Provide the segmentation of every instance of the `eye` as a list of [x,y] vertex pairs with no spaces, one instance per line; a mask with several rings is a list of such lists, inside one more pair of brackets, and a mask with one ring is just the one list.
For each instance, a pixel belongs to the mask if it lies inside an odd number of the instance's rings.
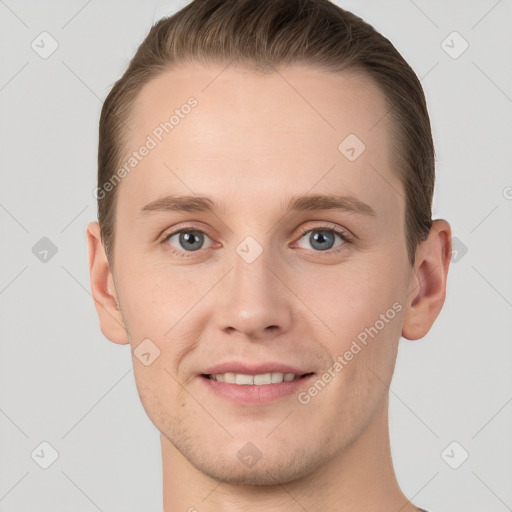
[[170,234],[165,237],[162,243],[169,245],[171,250],[176,254],[181,255],[184,253],[197,251],[197,250],[209,247],[211,244],[205,247],[205,238],[211,241],[211,239],[202,231],[195,229],[181,229]]
[[[308,249],[311,247],[304,247],[300,245],[300,242],[305,242],[311,246],[316,251],[325,252],[343,245],[350,243],[350,238],[346,233],[330,227],[317,227],[303,232],[298,242],[300,247]],[[336,237],[342,241],[336,244]]]

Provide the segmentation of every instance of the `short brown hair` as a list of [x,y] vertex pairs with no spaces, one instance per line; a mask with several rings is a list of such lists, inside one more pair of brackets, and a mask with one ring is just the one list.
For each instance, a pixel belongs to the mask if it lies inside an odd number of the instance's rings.
[[[297,64],[305,64],[329,72],[356,71],[378,86],[384,95],[388,109],[386,122],[393,135],[394,168],[405,190],[405,214],[404,225],[409,261],[414,266],[416,249],[420,241],[425,239],[432,225],[431,212],[435,178],[435,156],[430,124],[424,93],[419,79],[391,42],[362,19],[326,0],[194,0],[172,16],[163,18],[153,25],[122,76],[114,85],[103,105],[99,127],[98,170],[98,188],[110,180],[121,163],[127,134],[126,123],[138,94],[146,83],[166,71],[186,62],[236,64],[256,69]],[[103,245],[111,267],[114,261],[113,252],[117,186],[98,199],[98,217]]]

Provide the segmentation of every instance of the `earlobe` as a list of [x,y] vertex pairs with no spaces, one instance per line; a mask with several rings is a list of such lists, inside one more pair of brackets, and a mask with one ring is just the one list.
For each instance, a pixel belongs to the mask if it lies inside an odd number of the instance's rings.
[[96,222],[91,222],[86,229],[89,259],[90,284],[96,310],[99,318],[100,328],[104,336],[114,343],[121,344],[129,344],[129,339],[123,321],[119,307],[113,277],[110,268],[101,240],[101,233],[99,224]]
[[447,277],[451,256],[451,228],[447,221],[441,219],[433,221],[429,235],[425,241],[421,243],[416,252],[416,260],[414,270],[411,275],[411,279],[407,304],[402,331],[402,336],[407,339],[414,340],[424,337],[429,331],[440,312],[445,301]]

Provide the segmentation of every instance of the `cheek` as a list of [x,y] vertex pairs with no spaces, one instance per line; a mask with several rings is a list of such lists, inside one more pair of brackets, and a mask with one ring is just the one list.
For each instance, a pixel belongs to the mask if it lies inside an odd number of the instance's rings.
[[319,325],[316,338],[330,356],[332,364],[325,370],[334,376],[326,386],[326,392],[322,391],[311,401],[312,409],[320,414],[326,407],[330,409],[333,422],[339,422],[354,429],[360,429],[376,410],[391,381],[401,332],[403,306],[400,301],[400,287],[397,278],[383,265],[372,273],[370,265],[348,268],[341,265],[334,274],[322,276],[320,271],[316,277],[314,290],[305,286],[303,294],[308,288],[308,305],[334,333]]
[[173,330],[189,313],[202,295],[206,294],[211,286],[208,279],[203,279],[201,271],[192,273],[184,267],[170,266],[161,260],[157,263],[145,261],[141,258],[140,262],[134,257],[123,259],[122,265],[119,269],[120,295],[124,313],[131,327],[134,338],[142,336],[159,339],[172,335]]
[[175,272],[148,267],[141,273],[134,264],[131,268],[126,264],[120,280],[123,284],[120,291],[120,296],[125,324],[129,325],[129,337],[135,381],[141,402],[148,415],[154,423],[160,425],[166,416],[165,404],[180,404],[179,389],[184,377],[180,371],[180,363],[189,351],[194,349],[198,334],[192,330],[198,328],[190,324],[191,315],[186,315],[196,301],[192,289],[180,281]]
[[351,403],[352,407],[366,409],[374,406],[392,377],[402,328],[403,304],[403,289],[407,281],[396,269],[397,265],[391,256],[385,257],[370,254],[356,262],[348,261],[330,269],[326,273],[326,268],[320,269],[299,287],[301,295],[307,298],[307,304],[329,329],[319,324],[316,338],[330,356],[334,364],[338,361],[336,376],[332,391]]
[[172,371],[168,371],[168,362],[161,356],[149,366],[144,366],[134,357],[133,361],[135,382],[140,401],[147,415],[158,429],[162,432],[171,432],[180,430],[182,420],[191,414],[187,397],[182,388],[177,384],[177,380]]
[[[386,264],[383,258],[376,264],[369,258],[364,261],[361,257],[359,262],[348,261],[336,266],[310,269],[306,272],[302,272],[295,277],[294,289],[299,297],[303,298],[310,309],[324,323],[326,338],[339,341],[343,349],[343,341],[351,340],[378,322],[378,331],[389,331],[388,326],[400,323],[398,312],[404,305],[398,306],[403,298],[403,290],[407,283],[405,277],[398,274],[392,263]],[[382,324],[381,315],[384,315],[384,324]]]

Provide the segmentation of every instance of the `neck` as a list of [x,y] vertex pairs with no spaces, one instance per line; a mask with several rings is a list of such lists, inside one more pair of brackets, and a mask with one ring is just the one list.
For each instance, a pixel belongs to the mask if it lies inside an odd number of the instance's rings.
[[290,482],[267,486],[232,485],[214,480],[191,465],[166,437],[161,434],[164,512],[186,511],[193,512],[268,512],[316,510],[343,512],[361,512],[371,510],[394,510],[402,512],[417,512],[418,508],[413,505],[400,490],[394,471],[391,458],[388,425],[388,398],[386,398],[366,428],[354,442],[339,453],[335,453],[320,469]]

